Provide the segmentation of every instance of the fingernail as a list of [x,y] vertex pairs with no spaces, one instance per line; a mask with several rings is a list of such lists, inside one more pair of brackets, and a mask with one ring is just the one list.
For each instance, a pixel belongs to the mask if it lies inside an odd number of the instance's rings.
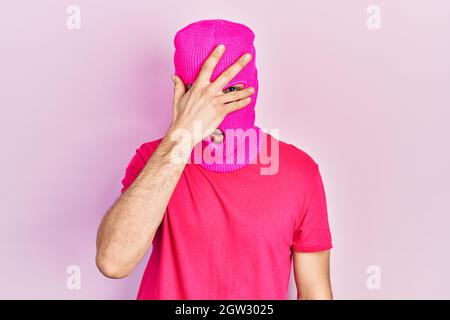
[[254,88],[250,87],[249,89],[248,87],[248,92],[253,92],[254,90]]
[[251,54],[247,53],[243,56],[244,61],[246,61],[250,60],[251,56]]
[[226,47],[222,44],[220,44],[217,49],[218,49],[218,52],[223,52],[225,48]]

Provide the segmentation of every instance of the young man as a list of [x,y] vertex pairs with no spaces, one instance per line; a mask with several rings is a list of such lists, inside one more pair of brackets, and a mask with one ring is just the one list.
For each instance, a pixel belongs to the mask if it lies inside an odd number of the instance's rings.
[[[143,144],[137,151],[127,168],[121,195],[104,217],[98,231],[96,263],[101,272],[109,278],[123,278],[132,272],[152,244],[153,250],[141,283],[138,299],[286,299],[292,259],[293,260],[299,299],[332,299],[329,275],[329,251],[332,246],[327,216],[325,194],[318,166],[309,156],[292,145],[277,140],[254,125],[256,96],[258,91],[257,71],[255,65],[254,33],[244,25],[222,20],[204,20],[189,25],[178,32],[175,38],[174,119],[164,138]],[[262,157],[268,149],[277,157],[276,169],[264,174]],[[245,132],[245,139],[239,139],[237,133]]]

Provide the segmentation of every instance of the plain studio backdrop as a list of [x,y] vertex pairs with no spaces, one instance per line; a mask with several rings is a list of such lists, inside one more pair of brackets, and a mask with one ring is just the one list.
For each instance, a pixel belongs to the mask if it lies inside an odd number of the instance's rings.
[[[312,1],[154,1],[58,0],[24,1],[2,1],[0,12],[1,36],[0,67],[1,193],[0,255],[0,298],[134,299],[148,255],[131,276],[123,280],[110,280],[100,274],[94,263],[96,230],[102,216],[119,194],[126,165],[139,145],[162,136],[171,121],[173,54],[173,36],[177,30],[189,23],[200,19],[219,18],[245,23],[255,30],[260,89],[257,105],[257,126],[280,129],[280,138],[308,152],[320,165],[326,189],[334,248],[332,252],[332,281],[336,299],[450,298],[449,216],[450,176],[450,110],[450,1],[400,0],[384,1]],[[67,28],[71,4],[80,9],[81,29]],[[72,288],[70,277],[79,271],[81,288]],[[295,286],[292,278],[289,297],[295,299]]]

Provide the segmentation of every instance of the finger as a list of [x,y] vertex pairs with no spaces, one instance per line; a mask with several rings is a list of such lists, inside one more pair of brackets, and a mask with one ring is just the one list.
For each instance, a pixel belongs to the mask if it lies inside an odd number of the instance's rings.
[[255,91],[253,87],[248,87],[250,88],[242,89],[244,90],[235,91],[223,94],[223,95],[218,98],[219,102],[224,104],[240,100],[248,97],[254,94]]
[[181,98],[185,93],[185,87],[183,81],[178,76],[174,75],[173,74],[172,80],[173,78],[174,86],[173,106],[173,120],[174,122],[177,117],[178,113],[178,105],[179,101]]
[[252,58],[251,54],[247,53],[242,56],[232,65],[225,70],[212,84],[212,85],[216,90],[220,90],[224,87],[250,62]]
[[220,43],[213,51],[203,64],[201,69],[194,84],[208,84],[210,83],[210,79],[215,67],[220,59],[222,57],[225,50],[225,46],[221,44]]
[[222,106],[224,107],[227,114],[241,109],[248,105],[251,101],[251,99],[252,98],[248,97],[247,98],[237,101],[225,104],[225,105]]
[[185,86],[182,80],[182,79],[175,75],[173,76],[174,86],[174,95],[173,100],[174,106],[176,106],[181,98],[185,93]]

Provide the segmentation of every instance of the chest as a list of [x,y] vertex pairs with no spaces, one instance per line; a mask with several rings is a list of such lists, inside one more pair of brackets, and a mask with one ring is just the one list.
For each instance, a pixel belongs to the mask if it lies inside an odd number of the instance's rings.
[[168,231],[184,235],[187,241],[194,240],[199,241],[235,241],[239,242],[248,241],[270,243],[282,241],[288,243],[292,237],[295,218],[298,213],[299,200],[289,182],[285,177],[275,176],[263,176],[252,170],[241,171],[237,174],[222,174],[206,172],[199,168],[188,167],[183,173],[175,189],[168,206],[165,221]]

